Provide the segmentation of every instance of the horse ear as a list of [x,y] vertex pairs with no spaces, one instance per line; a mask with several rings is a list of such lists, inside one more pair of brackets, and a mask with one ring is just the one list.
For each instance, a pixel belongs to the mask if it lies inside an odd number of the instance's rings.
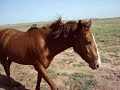
[[85,32],[91,30],[89,29],[91,26],[91,22],[92,24],[91,20],[91,18],[89,21],[83,20],[79,20],[78,25],[78,29],[81,30],[83,31],[81,32]]
[[91,18],[87,23],[86,25],[89,27],[91,27],[92,22]]
[[61,16],[60,16],[57,21],[58,23],[62,23],[62,21]]
[[82,27],[82,23],[83,25],[82,20],[79,20],[78,23],[77,27],[81,29]]
[[79,26],[82,22],[82,20],[79,20],[78,23]]

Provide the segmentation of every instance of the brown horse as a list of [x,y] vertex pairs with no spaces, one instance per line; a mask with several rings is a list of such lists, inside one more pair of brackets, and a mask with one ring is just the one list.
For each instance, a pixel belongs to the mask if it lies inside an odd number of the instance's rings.
[[1,64],[2,64],[9,79],[10,84],[11,83],[10,76],[10,68],[11,62],[15,62],[20,64],[29,65],[33,65],[36,70],[38,71],[38,75],[37,80],[36,90],[40,90],[40,83],[42,78],[48,83],[52,90],[57,90],[57,88],[55,84],[49,76],[46,70],[49,66],[54,57],[55,56],[66,49],[70,47],[73,47],[74,51],[80,55],[89,65],[92,69],[96,69],[99,67],[100,63],[100,58],[95,40],[93,35],[90,29],[91,25],[91,20],[87,21],[83,20],[79,20],[78,22],[74,21],[70,21],[66,23],[63,23],[61,19],[59,19],[54,22],[51,25],[39,28],[35,27],[30,28],[28,31],[24,32],[19,31],[14,29],[7,29],[0,31],[0,58]]

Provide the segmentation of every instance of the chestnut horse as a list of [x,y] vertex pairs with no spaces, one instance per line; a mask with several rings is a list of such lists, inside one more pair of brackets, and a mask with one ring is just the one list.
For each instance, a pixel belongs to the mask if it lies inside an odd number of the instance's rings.
[[92,69],[97,69],[101,63],[100,62],[100,58],[95,39],[90,28],[91,26],[91,20],[88,21],[84,20],[79,20],[78,22],[74,21],[70,21],[65,23],[63,23],[61,19],[58,19],[50,25],[39,28],[35,27],[30,28],[28,31],[24,32],[13,29],[5,29],[1,31],[0,32],[0,61],[4,68],[9,80],[10,85],[11,87],[10,72],[10,68],[11,62],[14,62],[25,65],[33,65],[36,70],[38,71],[38,75],[37,80],[36,90],[40,90],[40,83],[42,78],[47,82],[52,90],[57,90],[56,84],[54,83],[48,74],[46,70],[49,66],[54,57],[61,52],[70,47],[73,47],[74,51],[80,55],[89,65]]

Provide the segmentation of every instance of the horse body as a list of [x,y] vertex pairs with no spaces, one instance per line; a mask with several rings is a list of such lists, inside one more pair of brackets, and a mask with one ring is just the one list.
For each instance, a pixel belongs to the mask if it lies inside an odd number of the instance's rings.
[[[53,40],[46,36],[47,33],[48,35],[48,32],[44,33],[42,29],[43,28],[39,28],[39,30],[32,30],[25,32],[20,31],[13,29],[6,29],[0,32],[0,33],[4,33],[0,36],[1,43],[1,47],[0,51],[1,51],[0,53],[3,53],[4,55],[3,57],[5,58],[10,57],[8,58],[14,62],[21,64],[28,65],[33,65],[35,61],[36,60],[40,60],[41,62],[41,57],[44,56],[46,57],[48,61],[51,61],[54,57],[56,55],[66,49],[70,47],[71,46],[67,45],[68,44],[63,42],[66,42],[66,39],[62,38],[61,40],[61,38]],[[61,46],[61,48],[58,47]],[[64,43],[61,43],[62,42]],[[42,55],[43,54],[45,55]]]
[[[87,62],[92,69],[97,69],[99,66],[98,58],[99,56],[97,54],[98,52],[95,45],[94,40],[92,43],[94,44],[89,44],[88,41],[89,41],[88,37],[91,37],[91,41],[93,40],[92,36],[87,35],[88,33],[91,35],[91,33],[89,30],[90,26],[86,28],[82,32],[82,26],[87,25],[90,23],[84,24],[81,23],[83,22],[75,22],[71,21],[64,24],[62,22],[60,18],[59,20],[58,20],[49,26],[45,27],[37,28],[30,28],[28,31],[24,32],[13,29],[6,29],[2,31],[0,31],[0,59],[1,63],[3,66],[9,79],[10,84],[11,83],[10,78],[10,68],[11,62],[15,62],[20,64],[29,65],[33,65],[34,67],[38,72],[38,78],[36,88],[36,90],[40,90],[40,83],[42,78],[48,83],[52,90],[57,90],[55,83],[52,80],[47,73],[46,69],[47,69],[54,57],[55,56],[59,53],[70,47],[73,47],[75,51],[76,52]],[[88,44],[85,43],[87,42]]]

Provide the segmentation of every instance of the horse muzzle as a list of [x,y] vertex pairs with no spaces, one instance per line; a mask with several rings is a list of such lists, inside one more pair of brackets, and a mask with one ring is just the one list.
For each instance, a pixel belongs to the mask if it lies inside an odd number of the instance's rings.
[[100,67],[98,66],[100,66],[98,62],[97,64],[91,63],[93,64],[89,64],[89,67],[93,69],[94,70],[98,68]]

